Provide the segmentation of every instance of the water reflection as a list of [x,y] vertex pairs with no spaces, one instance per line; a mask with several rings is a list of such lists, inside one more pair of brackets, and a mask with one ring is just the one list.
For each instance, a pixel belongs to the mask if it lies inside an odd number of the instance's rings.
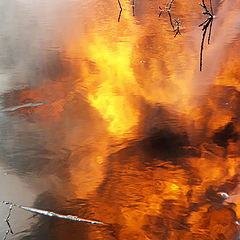
[[[0,91],[0,131],[1,137],[0,146],[1,166],[9,179],[2,189],[2,199],[37,208],[98,220],[107,224],[103,226],[90,226],[84,223],[67,222],[57,219],[30,215],[27,221],[17,209],[12,218],[15,235],[7,237],[14,239],[214,239],[237,239],[238,227],[236,222],[240,214],[239,201],[239,100],[239,17],[240,1],[213,1],[216,17],[213,27],[212,43],[204,49],[203,72],[199,73],[199,56],[202,30],[197,27],[203,20],[198,1],[174,1],[171,8],[171,18],[181,20],[181,35],[174,36],[167,11],[159,16],[159,3],[155,1],[135,1],[133,17],[131,2],[122,0],[121,18],[118,23],[119,6],[117,1],[92,0],[82,3],[75,1],[36,1],[33,5],[24,0],[2,2],[1,14],[2,18],[0,34],[1,54],[0,63],[2,84]],[[2,220],[1,231],[3,237],[6,225]],[[225,200],[220,193],[225,193],[229,195]]]

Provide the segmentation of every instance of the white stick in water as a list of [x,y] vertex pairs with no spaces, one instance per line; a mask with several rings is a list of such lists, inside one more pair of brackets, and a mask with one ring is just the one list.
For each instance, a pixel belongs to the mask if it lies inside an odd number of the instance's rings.
[[63,219],[71,220],[73,221],[84,222],[94,224],[104,225],[104,223],[87,219],[80,218],[76,216],[68,215],[64,215],[49,211],[39,209],[28,207],[23,206],[8,202],[4,201],[1,202],[7,205],[10,204],[10,205],[15,206],[27,211],[51,217],[55,217]]

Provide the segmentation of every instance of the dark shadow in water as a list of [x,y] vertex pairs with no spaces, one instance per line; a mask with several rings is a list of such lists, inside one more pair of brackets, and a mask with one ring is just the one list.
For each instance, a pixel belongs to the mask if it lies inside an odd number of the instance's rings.
[[[95,193],[91,194],[87,200],[75,199],[68,201],[55,193],[46,192],[38,197],[33,207],[52,211],[64,214],[70,214],[89,219],[95,219],[108,224],[103,227],[93,226],[83,223],[70,222],[37,215],[38,223],[30,228],[30,235],[23,237],[22,240],[37,239],[55,240],[96,239],[138,239],[145,234],[151,239],[169,239],[174,232],[181,240],[191,236],[197,240],[198,236],[191,233],[191,226],[188,222],[190,215],[200,211],[201,207],[207,205],[208,212],[202,213],[201,220],[206,225],[215,215],[229,213],[229,218],[225,221],[233,221],[236,217],[232,209],[222,205],[223,199],[218,196],[217,191],[225,191],[234,189],[239,181],[237,176],[225,185],[218,187],[211,186],[202,192],[197,202],[192,200],[194,188],[200,186],[202,180],[199,176],[198,169],[191,166],[188,161],[190,157],[200,157],[201,151],[191,145],[187,134],[183,127],[178,128],[175,123],[177,116],[161,107],[155,107],[145,106],[143,112],[142,127],[146,138],[132,142],[126,147],[110,155],[106,161],[106,177]],[[31,163],[32,171],[37,171],[46,165],[64,180],[68,181],[68,170],[69,152],[64,153],[61,158],[54,156],[60,162],[53,161],[37,163],[36,155],[41,153],[33,151],[33,155],[26,150],[26,159],[21,158],[20,152],[13,152],[16,158],[11,158],[9,163],[14,168],[22,170],[31,170],[30,166],[24,165]],[[177,199],[167,199],[162,190],[161,186],[173,179],[180,181],[184,180],[183,189],[186,185],[190,189],[187,193],[187,205],[182,204],[181,198]],[[147,208],[142,210],[141,232],[134,234],[129,231],[124,221],[124,211],[134,211],[143,205]],[[159,202],[162,198],[161,211],[158,215],[147,212],[148,208],[146,198],[153,196],[157,196]],[[230,124],[227,128],[234,132],[234,127]],[[54,154],[46,151],[47,156]],[[41,149],[44,153],[44,144]],[[20,163],[15,161],[20,158]],[[141,190],[146,188],[146,192]],[[49,166],[50,162],[54,165]]]
[[[198,173],[188,164],[187,159],[193,156],[197,156],[199,152],[191,148],[187,134],[180,134],[168,127],[154,132],[148,137],[140,141],[136,141],[123,149],[109,156],[108,161],[106,165],[107,169],[105,180],[98,188],[96,193],[87,200],[80,199],[66,200],[47,192],[39,195],[33,207],[58,212],[62,214],[70,214],[79,216],[90,219],[98,219],[106,223],[104,227],[92,226],[82,223],[69,222],[42,216],[38,216],[39,222],[31,228],[31,234],[22,238],[22,240],[39,239],[53,240],[78,239],[84,240],[93,239],[133,239],[133,237],[140,238],[142,233],[131,233],[122,223],[122,211],[137,209],[148,195],[142,194],[142,188],[150,189],[159,184],[159,180],[155,181],[153,175],[159,172],[163,174],[170,173],[175,169],[182,169],[186,174],[189,179],[188,184],[193,187],[199,185],[200,181],[195,181],[198,177]],[[217,195],[217,191],[225,191],[235,188],[238,181],[237,175],[234,179],[216,189],[213,187],[208,188],[202,198],[197,203],[191,202],[192,194],[190,190],[188,193],[189,206],[185,206],[178,200],[165,199],[166,196],[162,196],[161,191],[155,193],[164,199],[161,204],[161,212],[158,216],[145,213],[141,222],[141,230],[151,239],[169,239],[174,232],[181,239],[185,239],[190,236],[197,239],[198,235],[191,233],[191,225],[187,222],[190,214],[199,211],[202,205],[211,204],[207,211],[201,218],[202,224],[210,224],[211,219],[218,219],[218,215],[227,214],[226,222],[236,220],[236,215],[230,206],[222,206],[223,199]],[[168,161],[169,168],[160,164]],[[144,179],[145,182],[143,186],[140,180],[138,184],[139,179]],[[232,237],[235,231],[233,227],[231,234]],[[223,236],[226,233],[218,233]],[[114,220],[117,217],[118,221]]]
[[231,140],[234,142],[236,142],[238,139],[238,134],[235,130],[235,128],[233,122],[230,122],[227,124],[222,128],[216,131],[213,136],[213,142],[217,144],[219,146],[226,148],[228,145],[229,144],[228,141]]

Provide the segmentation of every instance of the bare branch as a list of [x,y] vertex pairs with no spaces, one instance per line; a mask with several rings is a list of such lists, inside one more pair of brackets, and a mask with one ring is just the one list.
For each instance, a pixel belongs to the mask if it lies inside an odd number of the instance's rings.
[[133,16],[135,16],[135,4],[134,0],[132,0],[132,6]]
[[3,236],[3,240],[6,240],[8,235],[10,232],[10,230],[7,230],[4,237]]
[[202,26],[209,21],[209,18],[207,19],[202,23],[198,26],[200,27]]
[[209,0],[210,1],[210,5],[211,13],[208,9],[206,5],[204,0],[202,0],[202,4],[201,2],[200,5],[205,11],[201,13],[209,16],[204,22],[199,25],[199,27],[202,27],[203,34],[202,37],[200,53],[200,71],[202,71],[203,51],[205,38],[208,27],[210,26],[209,30],[208,39],[208,44],[210,44],[211,34],[212,30],[212,26],[214,17],[213,13],[212,2],[213,1]]
[[121,15],[122,11],[122,9],[120,9],[118,18],[118,22],[120,22]]
[[176,25],[176,29],[174,29],[175,34],[174,36],[175,38],[178,34],[181,35],[180,29],[180,25],[181,21],[178,19],[177,21],[175,18],[174,23]]
[[118,0],[119,8],[120,6],[120,11],[122,11],[122,8],[120,0]]
[[174,32],[174,28],[175,29],[173,24],[171,15],[170,11],[166,12],[168,13],[170,23],[173,29]]
[[208,27],[211,21],[207,21],[209,22],[204,26],[202,30],[203,30],[202,42],[201,43],[200,58],[200,71],[202,71],[202,63],[203,51],[205,38]]
[[212,1],[210,0],[210,4],[211,14],[214,15],[213,10]]
[[174,0],[171,0],[170,5],[169,3],[168,11],[170,11],[172,4]]
[[4,235],[3,240],[6,240],[8,235],[9,235],[9,233],[13,234],[13,232],[10,222],[9,222],[13,206],[14,205],[10,204],[9,209],[8,215],[5,220],[5,222],[6,222],[8,226],[8,229],[5,233],[5,237]]
[[208,38],[208,44],[210,44],[210,41],[212,28],[213,21],[211,21],[210,26]]

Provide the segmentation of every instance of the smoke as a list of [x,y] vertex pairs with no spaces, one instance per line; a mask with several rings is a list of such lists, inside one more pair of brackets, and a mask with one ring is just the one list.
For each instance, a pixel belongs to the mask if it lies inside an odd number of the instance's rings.
[[[44,79],[55,79],[64,71],[61,56],[63,47],[69,36],[73,37],[77,35],[83,34],[84,23],[78,26],[72,23],[76,20],[79,21],[87,14],[91,17],[91,7],[86,11],[87,2],[83,3],[75,1],[60,0],[53,0],[49,1],[43,0],[30,1],[24,0],[11,0],[7,1],[1,0],[0,5],[0,74],[1,84],[0,93],[11,90],[37,86]],[[71,27],[73,24],[75,27]]]

